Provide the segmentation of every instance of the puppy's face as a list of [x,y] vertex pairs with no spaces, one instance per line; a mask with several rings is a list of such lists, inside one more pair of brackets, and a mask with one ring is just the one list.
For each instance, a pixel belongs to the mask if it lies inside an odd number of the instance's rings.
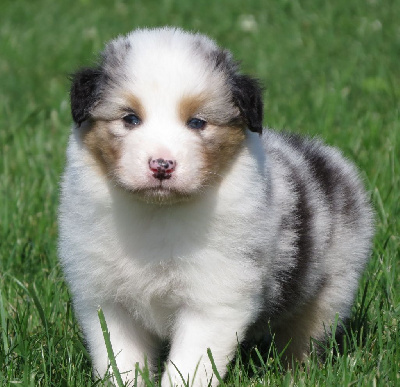
[[237,74],[237,68],[229,53],[218,48],[215,43],[201,35],[194,35],[173,29],[140,30],[111,42],[105,49],[100,67],[92,69],[85,69],[75,74],[71,91],[72,114],[85,144],[98,164],[99,170],[123,188],[150,202],[167,203],[179,201],[202,192],[219,181],[239,151],[245,136],[245,129],[261,132],[262,112],[261,92],[257,82],[249,77]]

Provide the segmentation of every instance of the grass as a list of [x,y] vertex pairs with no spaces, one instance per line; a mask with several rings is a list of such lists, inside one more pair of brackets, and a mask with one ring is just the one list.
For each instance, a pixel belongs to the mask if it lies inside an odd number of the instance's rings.
[[64,154],[71,121],[69,110],[67,74],[92,62],[106,40],[140,26],[177,25],[209,34],[241,60],[245,71],[259,77],[265,85],[265,125],[279,129],[285,129],[320,137],[330,144],[340,147],[361,168],[376,211],[376,234],[372,258],[361,282],[344,354],[333,360],[335,342],[330,343],[325,364],[319,364],[312,358],[307,368],[296,364],[292,373],[285,371],[273,347],[268,357],[255,352],[254,361],[246,362],[240,357],[232,364],[226,382],[227,386],[312,386],[316,385],[400,386],[400,121],[399,117],[400,59],[400,2],[393,0],[362,0],[326,2],[319,0],[282,0],[273,2],[232,0],[208,1],[162,0],[118,1],[114,2],[83,0],[74,2],[2,0],[0,16],[0,349],[0,384],[7,386],[94,386],[91,376],[90,361],[72,312],[70,298],[57,259],[57,228],[56,219],[59,177],[64,165]]

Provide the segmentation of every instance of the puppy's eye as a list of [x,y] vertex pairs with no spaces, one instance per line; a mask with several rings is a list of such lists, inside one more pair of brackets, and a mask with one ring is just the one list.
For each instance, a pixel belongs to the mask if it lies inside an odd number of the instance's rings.
[[201,119],[197,118],[192,118],[188,120],[186,125],[190,128],[193,129],[197,129],[199,130],[204,129],[207,124],[207,122]]
[[122,118],[124,122],[130,126],[137,126],[141,124],[141,122],[140,118],[136,115],[132,113],[127,115]]

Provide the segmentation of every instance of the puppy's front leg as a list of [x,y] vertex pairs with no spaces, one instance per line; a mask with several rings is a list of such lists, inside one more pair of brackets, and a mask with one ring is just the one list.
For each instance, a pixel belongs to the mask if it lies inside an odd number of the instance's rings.
[[178,386],[182,386],[183,382],[180,373],[186,382],[189,376],[189,386],[208,386],[210,381],[212,386],[218,385],[218,381],[213,373],[211,362],[207,354],[207,348],[210,348],[219,374],[223,377],[226,372],[226,365],[232,357],[235,351],[237,344],[237,337],[241,337],[244,329],[246,316],[241,316],[240,312],[230,309],[222,308],[215,313],[209,310],[199,311],[186,311],[179,316],[173,338],[171,344],[171,348],[168,362],[162,380],[162,387]]
[[[123,307],[118,304],[111,303],[101,305],[110,335],[110,339],[117,365],[122,377],[125,382],[130,382],[134,380],[136,362],[142,368],[147,357],[150,367],[152,359],[157,348],[157,342],[151,334],[149,333],[134,320]],[[95,376],[103,377],[108,369],[109,363],[103,335],[98,317],[97,310],[87,310],[76,311],[80,318],[85,337],[88,343],[92,359],[94,372]],[[137,385],[142,386],[141,381],[139,380]]]

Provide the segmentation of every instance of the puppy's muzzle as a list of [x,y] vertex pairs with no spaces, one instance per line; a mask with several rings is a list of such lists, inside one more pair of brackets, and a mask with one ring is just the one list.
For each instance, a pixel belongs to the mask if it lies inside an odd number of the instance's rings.
[[176,166],[176,162],[173,160],[166,160],[162,158],[154,158],[150,159],[149,164],[150,169],[153,173],[153,177],[160,180],[161,181],[170,178]]

